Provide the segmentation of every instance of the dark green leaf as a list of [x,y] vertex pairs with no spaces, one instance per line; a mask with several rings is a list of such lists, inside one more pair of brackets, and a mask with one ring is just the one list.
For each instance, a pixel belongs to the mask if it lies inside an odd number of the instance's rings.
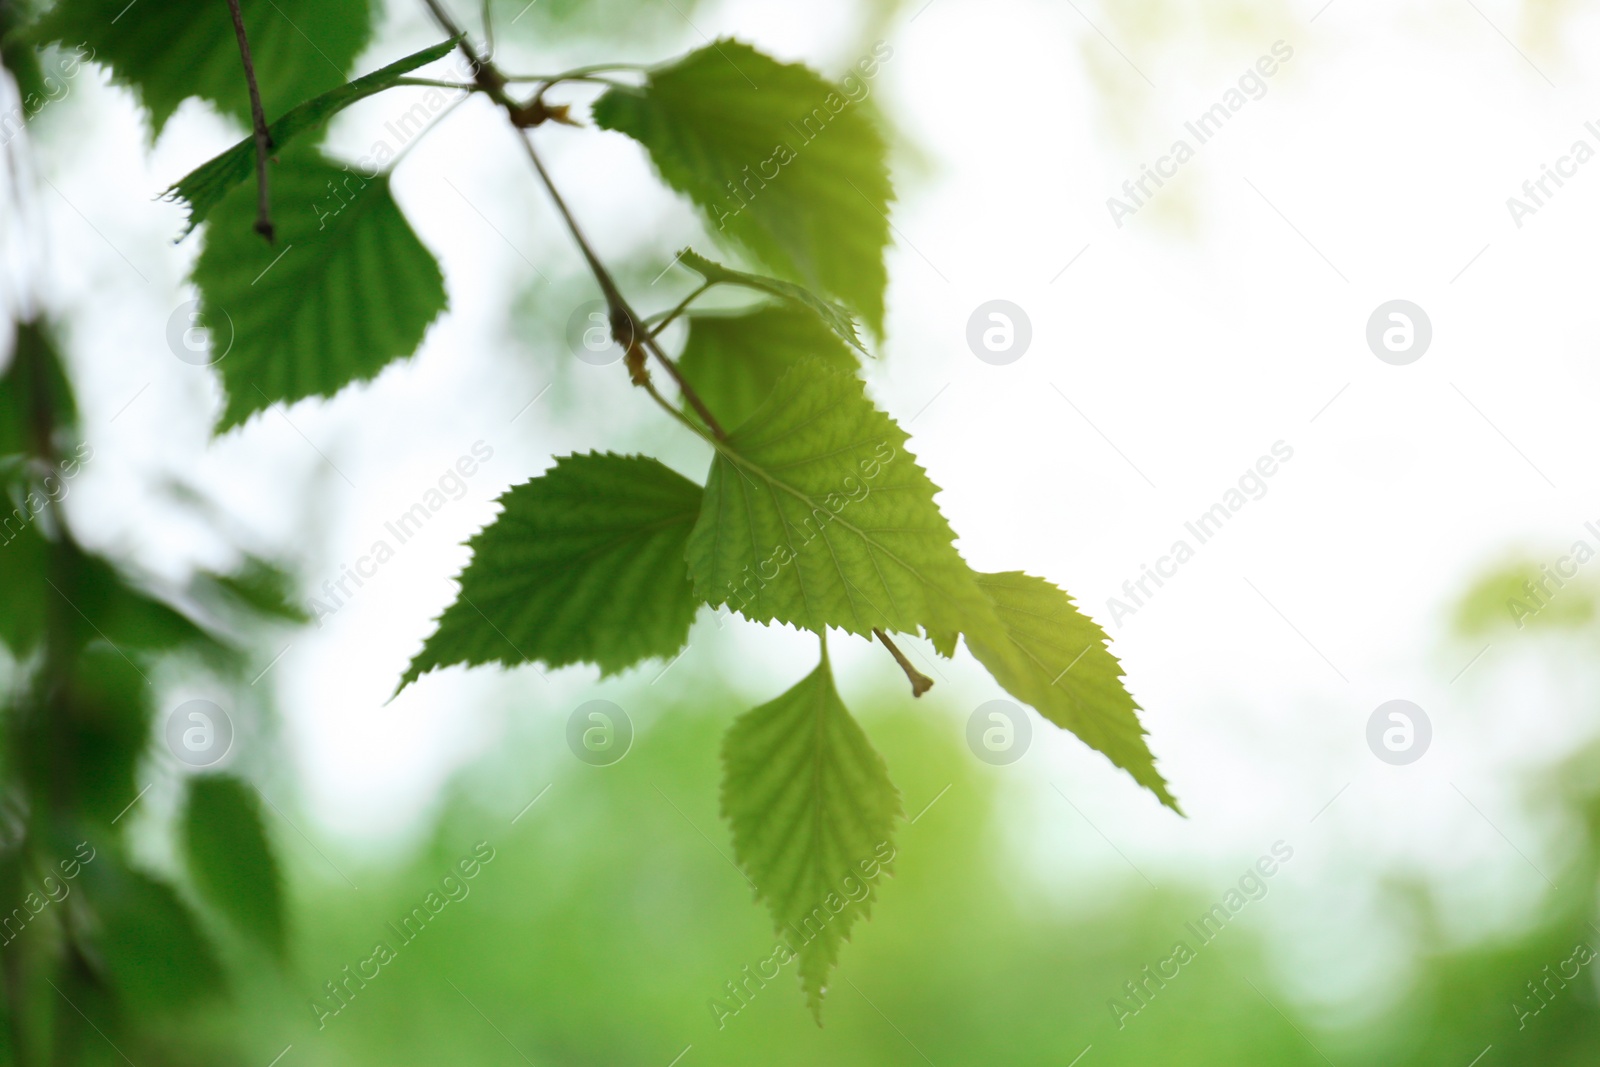
[[722,39],[652,72],[643,86],[610,89],[593,107],[597,124],[627,134],[644,145],[665,181],[703,209],[717,229],[733,238],[776,272],[847,303],[881,336],[886,278],[883,256],[890,235],[886,210],[892,194],[886,166],[886,145],[870,116],[841,89],[804,66],[780,63],[740,42]]
[[701,515],[689,540],[688,559],[698,595],[712,605],[724,604],[753,620],[785,622],[820,633],[831,625],[865,637],[877,628],[914,634],[921,627],[960,628],[970,613],[989,610],[953,544],[954,534],[933,500],[937,488],[906,449],[907,435],[865,397],[862,383],[851,374],[814,360],[792,366],[756,413],[716,447]]
[[266,834],[256,794],[245,784],[229,776],[211,775],[191,778],[183,826],[184,840],[190,872],[201,891],[238,929],[281,958],[286,951],[283,893],[278,867]]
[[10,735],[10,766],[18,784],[33,796],[50,798],[50,803],[94,825],[108,826],[139,792],[134,773],[149,736],[150,686],[138,667],[104,643],[80,650],[70,660],[63,654],[64,682],[55,688],[31,687],[20,694],[15,722]]
[[[48,327],[38,321],[15,324],[9,361],[0,373],[0,457],[22,455],[49,459],[57,451],[72,451],[77,419],[75,398],[59,352]],[[36,429],[48,425],[53,431],[48,440],[40,440]]]
[[163,1013],[219,995],[223,988],[223,973],[209,942],[203,937],[193,916],[170,887],[122,864],[104,843],[89,842],[93,858],[83,863],[80,879],[96,923],[89,936],[116,989],[136,1011]]
[[853,372],[857,362],[848,348],[810,313],[787,304],[772,304],[739,314],[700,313],[689,318],[689,335],[679,359],[680,369],[717,418],[725,426],[738,427],[747,420],[771,394],[782,376],[793,366],[807,359],[817,359],[844,372]]
[[702,490],[650,457],[592,453],[564,457],[545,475],[513,488],[501,498],[502,515],[470,541],[474,558],[460,578],[461,592],[402,679],[402,687],[428,671],[452,664],[543,662],[554,667],[580,662],[596,663],[607,674],[620,671],[647,657],[673,655],[684,643],[697,606],[684,566],[685,542],[700,510]]
[[285,152],[271,173],[277,243],[269,245],[252,229],[257,209],[253,185],[238,186],[214,209],[194,275],[212,337],[233,339],[218,365],[228,398],[218,430],[230,429],[275,402],[331,396],[351,382],[372,379],[394,358],[411,355],[447,302],[439,266],[393,202],[387,177],[366,178],[307,149]]
[[[42,21],[35,36],[42,42],[58,41],[69,46],[87,42],[97,62],[110,66],[115,83],[132,87],[151,116],[153,136],[158,134],[181,102],[192,95],[211,101],[223,112],[249,123],[250,109],[238,42],[227,2],[219,0],[61,0]],[[266,114],[279,116],[295,105],[345,82],[348,68],[370,39],[374,10],[372,0],[241,0],[241,7]]]
[[[360,100],[393,87],[401,77],[421,66],[444,57],[456,46],[454,38],[422,50],[298,105],[269,126],[273,149],[281,150],[301,132],[321,124],[338,112]],[[167,198],[187,201],[190,210],[185,234],[193,230],[232,189],[252,176],[256,165],[254,136],[247,136],[232,147],[183,177],[167,191]]]
[[818,1023],[826,980],[855,922],[870,915],[878,877],[889,870],[894,854],[891,838],[895,822],[902,814],[899,798],[882,759],[839,698],[825,653],[823,661],[811,675],[775,700],[741,716],[728,731],[723,748],[722,811],[732,826],[735,854],[769,908],[780,937],[799,958],[799,977],[808,1002]]

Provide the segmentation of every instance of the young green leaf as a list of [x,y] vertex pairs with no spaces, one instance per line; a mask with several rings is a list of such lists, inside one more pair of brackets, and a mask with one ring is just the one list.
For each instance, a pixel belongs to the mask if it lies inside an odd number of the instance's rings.
[[366,178],[310,149],[285,151],[270,174],[278,242],[268,245],[253,230],[256,208],[254,185],[238,186],[214,209],[203,250],[193,272],[213,338],[231,338],[231,348],[217,355],[227,399],[218,432],[229,429],[276,402],[332,396],[349,383],[373,378],[393,359],[412,354],[447,301],[437,261],[412,230],[392,198],[387,177]]
[[896,820],[903,814],[884,762],[838,695],[825,651],[822,662],[812,674],[778,698],[739,717],[728,731],[723,746],[722,812],[732,826],[735,854],[772,914],[776,930],[799,961],[798,972],[808,1003],[819,1023],[826,980],[856,920],[869,917],[878,875],[889,870],[895,852],[890,840]]
[[852,374],[811,359],[790,368],[758,411],[716,447],[701,514],[688,543],[688,559],[697,594],[713,606],[724,604],[755,621],[780,621],[819,633],[829,626],[867,637],[874,628],[913,633],[921,626],[960,627],[967,611],[988,611],[953,543],[954,534],[933,500],[937,489],[906,448],[907,435],[867,399],[861,382]]
[[703,313],[690,316],[688,337],[679,359],[679,367],[718,420],[725,426],[738,426],[745,422],[771,394],[780,379],[791,367],[807,359],[816,359],[847,373],[855,371],[856,361],[850,350],[810,312],[788,304],[768,304],[740,314]]
[[686,248],[679,253],[679,261],[702,276],[708,283],[736,285],[767,293],[808,311],[846,343],[864,354],[865,350],[858,337],[850,314],[844,307],[820,297],[805,287],[790,282],[730,269]]
[[686,538],[700,510],[702,489],[650,457],[591,453],[563,457],[543,476],[510,489],[501,499],[502,515],[472,539],[473,559],[460,578],[461,591],[401,680],[401,688],[428,671],[457,663],[514,665],[535,660],[557,667],[580,662],[596,663],[604,674],[619,672],[646,658],[673,656],[683,645],[698,606],[683,565]]
[[781,63],[738,41],[719,40],[651,73],[642,87],[614,87],[594,103],[593,115],[600,126],[629,135],[646,148],[664,181],[703,209],[715,226],[777,272],[845,302],[859,312],[875,333],[882,335],[886,276],[883,256],[890,232],[886,211],[892,191],[886,168],[886,145],[874,122],[849,95],[805,66]]
[[[210,0],[165,0],[130,3],[126,0],[60,0],[34,31],[40,43],[88,44],[96,61],[111,67],[114,82],[132,87],[151,116],[153,138],[158,135],[179,104],[192,95],[208,100],[227,114],[249,123],[250,107],[239,47],[227,3]],[[345,73],[372,36],[373,0],[240,0],[265,112],[274,116],[345,81]]]
[[191,778],[183,825],[184,841],[190,873],[206,898],[242,932],[282,959],[287,949],[282,885],[278,867],[267,838],[257,798],[250,788],[235,778],[222,775],[208,775]]
[[[298,134],[324,122],[338,112],[358,101],[393,87],[407,73],[447,55],[456,46],[456,38],[422,50],[298,105],[269,126],[273,148],[280,151]],[[232,189],[252,176],[256,165],[254,137],[247,136],[232,147],[184,176],[167,191],[166,199],[182,199],[189,205],[189,216],[184,235],[192,231]],[[436,94],[442,91],[435,88],[428,91]]]
[[1047,720],[1066,729],[1110,759],[1175,811],[1181,811],[1156,768],[1137,714],[1138,707],[1123,684],[1121,664],[1106,646],[1107,636],[1095,622],[1079,612],[1067,594],[1049,582],[1018,572],[976,575],[977,584],[992,605],[997,625],[976,620],[965,631],[969,649],[1009,693],[1036,708]]

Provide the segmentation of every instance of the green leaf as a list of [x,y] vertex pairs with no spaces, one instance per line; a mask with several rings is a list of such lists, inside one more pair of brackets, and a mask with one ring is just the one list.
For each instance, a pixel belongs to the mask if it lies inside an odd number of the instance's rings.
[[[14,658],[24,659],[44,635],[46,605],[45,594],[54,595],[44,581],[50,546],[38,529],[38,521],[28,500],[16,501],[0,496],[0,589],[5,591],[0,598],[0,641],[6,645]],[[43,510],[43,499],[34,494],[34,502]]]
[[[211,101],[223,112],[249,123],[250,107],[240,51],[228,4],[219,0],[60,0],[41,22],[35,36],[41,43],[88,44],[96,61],[111,67],[113,82],[131,87],[151,116],[152,137],[158,136],[180,102],[193,95]],[[375,5],[369,0],[241,0],[241,8],[266,114],[280,115],[295,105],[346,82],[346,71],[370,39]]]
[[[298,105],[269,126],[273,150],[281,150],[301,132],[321,124],[338,112],[358,101],[393,87],[407,73],[445,56],[455,47],[457,39],[452,39],[422,50]],[[182,178],[167,191],[166,199],[182,199],[189,204],[189,216],[184,235],[193,230],[232,189],[252,176],[256,166],[254,135],[247,137]]]
[[848,373],[854,371],[857,362],[849,349],[810,312],[785,304],[770,304],[737,315],[708,313],[689,316],[689,333],[678,362],[681,370],[721,424],[728,426],[741,426],[773,392],[780,378],[793,366],[811,358]]
[[296,599],[293,578],[281,567],[259,556],[247,555],[234,573],[222,574],[203,572],[197,575],[190,588],[191,595],[217,616],[236,622],[241,628],[249,628],[266,622],[301,624],[311,622],[311,616]]
[[[0,458],[22,455],[42,458],[46,451],[70,451],[74,446],[77,416],[74,394],[50,329],[42,322],[19,322],[14,327],[9,361],[0,373]],[[37,441],[34,428],[41,414],[55,430],[53,440],[45,442]]]
[[224,975],[209,942],[203,937],[192,915],[171,887],[122,864],[103,843],[90,843],[88,852],[80,852],[82,885],[96,921],[92,934],[93,947],[104,962],[116,990],[137,1011],[160,1014],[217,996],[224,989]]
[[893,858],[892,831],[903,811],[882,759],[838,696],[825,650],[822,662],[812,674],[780,697],[739,717],[728,731],[723,748],[722,812],[732,825],[735,854],[770,910],[778,933],[799,958],[799,978],[818,1023],[825,983],[856,920],[869,917],[878,875],[889,870]]
[[223,774],[192,777],[183,824],[184,840],[190,872],[201,891],[239,930],[254,939],[281,959],[286,951],[283,891],[278,867],[265,832],[259,803],[254,793],[243,782]]
[[613,87],[593,105],[598,125],[626,134],[644,145],[665,182],[704,210],[714,225],[776,272],[848,303],[882,336],[886,277],[883,255],[890,234],[886,210],[892,195],[884,139],[864,109],[840,89],[805,66],[781,63],[738,41],[720,40],[650,73],[642,87]]
[[202,316],[214,339],[231,337],[232,342],[218,364],[228,398],[218,432],[234,427],[275,402],[332,396],[350,382],[372,379],[393,359],[412,354],[447,301],[437,261],[417,237],[394,202],[386,176],[366,178],[309,150],[284,152],[270,177],[278,242],[270,245],[252,230],[257,205],[253,185],[236,187],[213,211],[203,251],[192,274],[200,291]]
[[1123,685],[1121,664],[1106,646],[1107,636],[1097,624],[1077,610],[1069,595],[1049,582],[1018,572],[976,575],[977,584],[992,605],[998,624],[978,622],[964,630],[969,649],[1007,691],[1112,760],[1175,811],[1182,813],[1156,768],[1136,712],[1139,708]]
[[673,656],[683,645],[698,606],[683,564],[686,537],[700,510],[702,489],[650,457],[591,453],[564,457],[545,475],[513,488],[501,498],[502,515],[470,541],[474,558],[460,578],[461,592],[402,679],[401,688],[427,671],[457,663],[511,665],[538,660],[555,667],[581,662],[597,663],[603,674],[617,673],[645,658]]
[[724,604],[755,621],[780,621],[820,633],[830,625],[865,637],[875,628],[913,633],[920,627],[961,628],[968,613],[989,610],[953,544],[954,534],[932,499],[938,490],[906,448],[907,435],[867,399],[861,382],[851,374],[811,359],[788,370],[764,404],[724,441],[717,441],[701,514],[688,543],[688,560],[698,596],[714,606]]
[[[136,768],[150,738],[150,687],[147,678],[127,659],[104,643],[59,655],[63,684],[47,690],[43,684],[18,692],[17,714],[8,720],[8,783],[23,795],[54,797],[53,806],[70,812],[85,824],[110,825],[142,788],[135,781]],[[70,780],[63,780],[62,767],[72,767]]]
[[865,354],[848,309],[824,299],[802,286],[789,282],[730,269],[686,248],[679,253],[679,260],[710,283],[736,285],[767,293],[809,311],[843,341]]
[[0,583],[6,594],[0,602],[0,636],[18,656],[25,655],[45,636],[47,619],[59,612],[62,639],[77,649],[97,641],[108,644],[121,655],[136,656],[142,653],[165,653],[185,649],[226,660],[229,650],[178,610],[133,584],[110,562],[86,552],[65,535],[47,541],[36,517],[12,534],[16,520],[0,515]]

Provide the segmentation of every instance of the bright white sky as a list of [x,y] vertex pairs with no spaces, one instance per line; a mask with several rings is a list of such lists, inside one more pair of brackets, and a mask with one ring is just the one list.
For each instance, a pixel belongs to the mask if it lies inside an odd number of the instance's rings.
[[[1548,24],[1501,0],[1184,4],[1105,5],[935,0],[881,33],[895,49],[873,92],[904,129],[888,343],[870,388],[904,422],[973,563],[1048,576],[1110,628],[1108,602],[1280,440],[1294,459],[1144,607],[1112,630],[1163,768],[1193,818],[1178,821],[1080,745],[1048,736],[1005,776],[1017,786],[1008,832],[1050,886],[1132,877],[1100,831],[1146,873],[1182,870],[1219,893],[1278,838],[1297,850],[1273,891],[1313,906],[1261,905],[1260,919],[1323,968],[1312,996],[1379,995],[1388,960],[1374,952],[1361,973],[1326,970],[1349,932],[1400,933],[1351,873],[1390,865],[1427,872],[1451,902],[1461,937],[1508,924],[1545,889],[1560,832],[1519,810],[1513,775],[1591,736],[1592,679],[1513,636],[1472,647],[1446,637],[1445,616],[1469,580],[1515,548],[1554,561],[1600,512],[1589,474],[1592,414],[1600,386],[1591,235],[1600,231],[1600,160],[1584,167],[1519,229],[1505,202],[1591,132],[1600,25],[1580,11]],[[81,521],[166,568],[218,551],[203,530],[149,499],[151,479],[174,475],[212,491],[261,546],[294,545],[315,585],[358,556],[477,440],[495,453],[456,501],[323,628],[299,635],[272,673],[308,807],[345,841],[402,838],[426,815],[437,784],[514,729],[549,737],[551,778],[566,712],[593,695],[618,700],[648,730],[657,666],[600,685],[589,672],[450,672],[383,706],[500,492],[568,450],[657,448],[697,478],[705,455],[656,426],[617,368],[566,367],[558,332],[587,288],[530,281],[529,260],[558,279],[577,264],[498,117],[474,100],[409,158],[395,179],[400,202],[444,263],[454,306],[416,359],[329,404],[303,404],[206,445],[219,394],[206,373],[173,359],[163,337],[197,241],[169,247],[182,213],[149,197],[239,134],[191,103],[149,154],[129,102],[88,74],[40,152],[57,308],[70,319],[96,459],[75,499]],[[607,254],[670,248],[698,233],[685,207],[651,185],[640,152],[618,136],[554,129],[541,135],[576,211]],[[729,685],[752,701],[770,698],[810,665],[809,638],[702,621],[670,682]],[[858,56],[849,0],[787,5],[729,0],[694,23],[839,72]],[[1120,230],[1105,204],[1281,40],[1294,58]],[[1388,767],[1366,749],[1366,718],[1390,698],[1415,700],[1433,721],[1433,748],[1414,766]],[[1027,355],[1006,367],[979,362],[964,343],[971,310],[996,297],[1025,308],[1034,336]],[[1380,363],[1364,340],[1369,314],[1391,299],[1413,300],[1432,319],[1432,348],[1409,367]],[[957,734],[973,706],[1002,694],[964,654],[935,690]],[[335,138],[355,159],[406,102],[385,96],[341,118]],[[886,657],[839,648],[847,696],[896,684]],[[416,19],[385,32],[367,68],[430,39]],[[508,61],[532,69],[605,57],[586,53]],[[506,308],[519,298],[528,310],[513,342]],[[552,394],[510,422],[553,379]],[[1060,802],[1057,783],[1094,827]],[[702,40],[685,24],[680,51]]]

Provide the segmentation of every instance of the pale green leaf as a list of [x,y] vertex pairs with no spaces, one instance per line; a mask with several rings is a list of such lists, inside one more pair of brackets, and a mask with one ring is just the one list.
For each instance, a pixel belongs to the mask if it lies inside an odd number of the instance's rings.
[[[35,31],[37,40],[73,46],[86,42],[95,61],[111,68],[114,83],[132,87],[151,117],[153,135],[158,135],[180,103],[191,95],[211,101],[223,112],[249,123],[250,107],[240,51],[227,2],[217,0],[60,0]],[[265,112],[272,116],[346,82],[346,71],[371,38],[374,5],[371,0],[240,0]]]
[[287,950],[281,876],[263,825],[260,805],[251,789],[238,780],[222,774],[192,777],[183,821],[184,841],[190,873],[205,897],[239,929],[280,958]]
[[969,611],[988,611],[953,543],[954,534],[933,500],[937,489],[906,448],[907,435],[867,399],[861,382],[851,374],[813,359],[790,368],[765,403],[724,441],[717,441],[702,512],[688,543],[688,559],[698,595],[713,606],[724,604],[754,621],[780,621],[820,633],[830,625],[865,637],[875,628],[913,633],[925,625],[959,630]]
[[228,397],[219,430],[229,429],[276,402],[331,396],[351,382],[372,379],[393,359],[411,354],[447,303],[443,279],[434,257],[416,236],[392,198],[387,177],[366,178],[310,150],[285,151],[270,172],[277,242],[269,245],[253,229],[256,208],[254,184],[238,186],[214,209],[193,277],[200,291],[202,317],[217,348],[232,342],[217,364]]
[[886,209],[892,196],[883,137],[861,104],[806,66],[781,63],[740,42],[723,39],[651,72],[642,87],[614,87],[596,102],[593,115],[600,126],[627,134],[644,145],[665,182],[700,206],[715,227],[779,273],[849,304],[881,336],[886,278],[883,256],[890,235]]
[[461,591],[403,677],[402,687],[430,670],[458,663],[514,665],[535,660],[556,667],[581,662],[596,663],[604,673],[616,673],[648,657],[671,657],[683,646],[698,606],[684,566],[684,545],[701,503],[702,489],[650,457],[592,453],[562,457],[547,474],[515,487],[501,498],[502,515],[470,541],[474,558],[460,577]]
[[834,302],[824,299],[802,286],[786,281],[731,269],[685,248],[679,254],[679,261],[713,284],[730,284],[752,289],[777,297],[811,313],[847,344],[865,353],[848,310]]
[[798,974],[808,1002],[819,1022],[825,983],[856,920],[869,917],[878,877],[890,870],[894,852],[891,838],[895,823],[902,815],[899,796],[879,755],[838,695],[826,654],[816,671],[782,696],[739,717],[728,731],[723,746],[722,812],[731,824],[736,857],[771,912],[778,935],[798,959]]
[[964,631],[969,649],[1007,691],[1109,758],[1176,812],[1179,808],[1155,764],[1137,715],[1138,707],[1124,685],[1122,666],[1108,648],[1106,635],[1094,621],[1079,612],[1067,594],[1049,582],[1018,572],[976,575],[977,584],[993,608],[993,622],[976,617]]
[[[281,150],[297,135],[324,122],[338,112],[360,100],[393,87],[407,73],[447,55],[457,44],[453,39],[422,50],[298,105],[269,126],[273,150]],[[232,189],[253,176],[256,165],[255,141],[252,134],[183,177],[167,191],[167,199],[183,199],[190,207],[185,234],[193,230]]]
[[745,422],[772,393],[779,380],[791,367],[808,359],[817,359],[846,372],[854,371],[857,362],[849,349],[810,312],[785,304],[770,304],[737,314],[704,313],[690,316],[688,336],[679,359],[679,368],[721,424],[736,427]]

